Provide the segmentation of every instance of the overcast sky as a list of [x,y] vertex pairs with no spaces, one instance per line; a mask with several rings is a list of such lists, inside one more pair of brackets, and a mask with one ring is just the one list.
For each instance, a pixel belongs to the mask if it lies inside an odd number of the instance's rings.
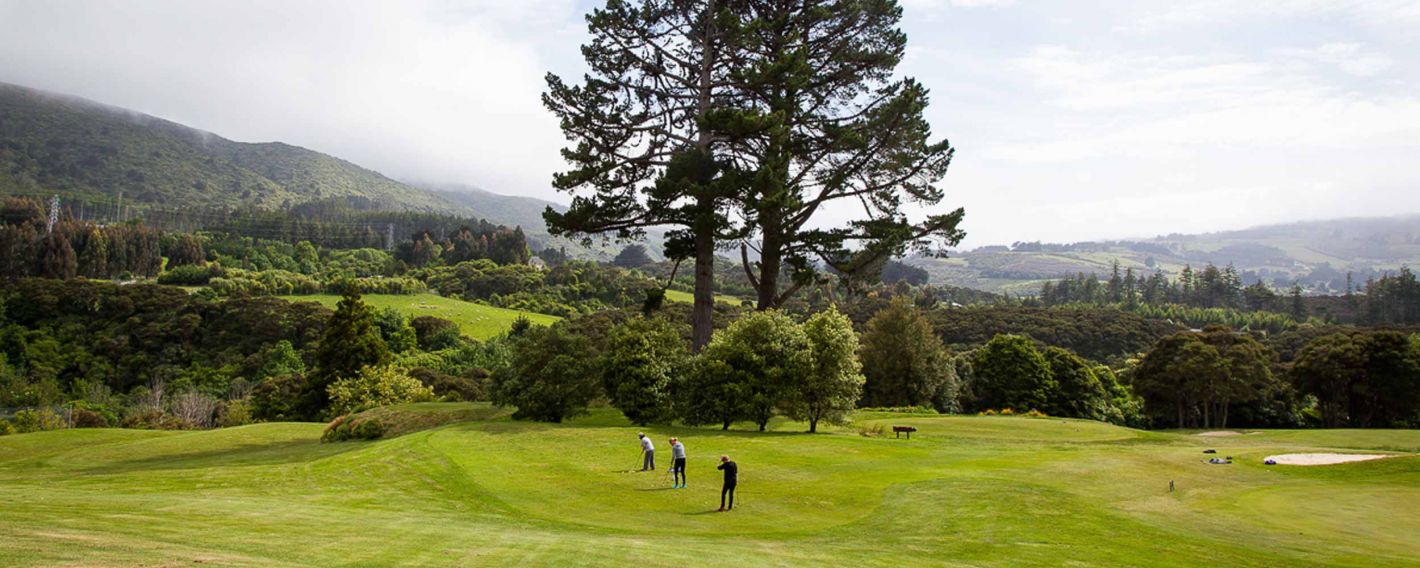
[[[903,0],[910,55],[900,70],[926,84],[934,93],[928,119],[959,151],[944,181],[950,207],[966,206],[969,246],[1026,240],[1065,241],[1219,230],[1300,219],[1420,212],[1420,0],[1181,0],[1151,1]],[[0,0],[0,81],[73,94],[159,116],[242,141],[285,141],[336,155],[397,178],[474,184],[494,191],[567,201],[548,185],[563,141],[554,119],[539,104],[544,72],[576,75],[589,0],[214,1]]]

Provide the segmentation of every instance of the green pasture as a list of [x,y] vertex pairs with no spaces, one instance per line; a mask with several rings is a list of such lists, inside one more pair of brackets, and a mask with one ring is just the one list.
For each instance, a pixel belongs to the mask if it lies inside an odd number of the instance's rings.
[[[646,428],[657,444],[662,470],[641,474],[635,428],[605,408],[564,424],[514,423],[504,411],[469,403],[436,403],[379,410],[391,420],[428,429],[374,442],[319,443],[321,424],[277,423],[210,431],[67,430],[0,437],[0,566],[219,565],[331,566],[402,565],[553,566],[1414,566],[1420,555],[1420,431],[1273,431],[1222,438],[1131,430],[1083,420],[868,414],[855,426],[806,435],[801,424],[774,422],[770,432],[677,427]],[[1263,466],[1262,457],[1286,451],[1373,451],[1404,454],[1392,459],[1321,467]],[[718,513],[719,477],[713,466],[721,454],[731,455],[742,467],[738,501],[733,512]],[[684,439],[690,457],[688,489],[674,490],[665,474],[672,434]],[[1206,447],[1237,459],[1231,466],[1202,463]],[[916,425],[912,440],[892,438],[891,425]],[[859,435],[876,424],[888,428],[887,436]]]
[[[426,293],[414,295],[389,295],[371,294],[361,296],[365,303],[377,309],[394,308],[412,317],[423,316],[433,316],[449,320],[459,324],[463,335],[476,339],[488,339],[509,329],[514,320],[523,315],[536,325],[549,325],[561,318],[554,316],[491,306],[443,297],[435,294]],[[314,301],[333,309],[341,298],[338,294],[281,296],[288,301]]]
[[[694,297],[692,293],[678,290],[666,290],[666,300],[674,302],[687,303],[694,303]],[[715,301],[721,304],[731,306],[740,306],[742,300],[738,297],[715,294]]]

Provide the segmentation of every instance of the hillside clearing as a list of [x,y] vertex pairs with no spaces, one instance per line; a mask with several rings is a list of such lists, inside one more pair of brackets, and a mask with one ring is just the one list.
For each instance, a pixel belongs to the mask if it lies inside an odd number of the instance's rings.
[[[362,295],[363,301],[377,309],[395,308],[411,317],[432,316],[449,320],[459,324],[463,335],[475,339],[488,339],[506,331],[519,316],[526,316],[534,325],[549,325],[561,319],[555,316],[496,307],[453,299],[427,293],[414,295]],[[342,297],[338,295],[321,294],[313,295],[281,296],[290,301],[315,301],[333,309]]]

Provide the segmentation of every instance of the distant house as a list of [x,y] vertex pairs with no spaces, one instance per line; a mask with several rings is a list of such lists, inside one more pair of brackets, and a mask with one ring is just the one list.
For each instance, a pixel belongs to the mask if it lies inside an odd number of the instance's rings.
[[539,270],[545,270],[547,266],[545,261],[539,257],[533,256],[528,261],[528,265],[535,268]]

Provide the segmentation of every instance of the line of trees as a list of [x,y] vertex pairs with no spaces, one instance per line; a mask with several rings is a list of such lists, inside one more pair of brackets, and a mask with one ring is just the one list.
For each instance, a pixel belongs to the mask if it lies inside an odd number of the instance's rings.
[[1341,328],[1305,339],[1300,348],[1290,347],[1291,337],[1278,338],[1277,345],[1290,351],[1284,360],[1273,347],[1248,334],[1213,325],[1200,332],[1183,332],[1161,339],[1130,372],[1135,390],[1145,399],[1147,413],[1154,424],[1178,427],[1227,428],[1235,407],[1246,409],[1245,424],[1269,426],[1384,427],[1412,427],[1420,423],[1420,335],[1387,329]]
[[[1221,269],[1211,264],[1197,271],[1187,265],[1175,280],[1170,280],[1159,270],[1148,276],[1136,275],[1132,267],[1121,270],[1119,264],[1114,262],[1108,280],[1101,281],[1095,274],[1080,273],[1072,277],[1044,283],[1037,301],[1046,306],[1079,304],[1090,305],[1116,305],[1132,310],[1178,306],[1202,310],[1230,310],[1238,312],[1268,312],[1286,316],[1297,322],[1305,321],[1315,312],[1329,317],[1344,316],[1349,322],[1371,325],[1420,323],[1420,282],[1407,266],[1394,273],[1369,279],[1354,292],[1348,280],[1345,297],[1342,309],[1323,312],[1329,302],[1318,302],[1303,295],[1301,286],[1295,284],[1282,295],[1260,281],[1245,287],[1235,267],[1229,265]],[[1274,329],[1281,322],[1266,322]],[[1237,322],[1212,321],[1233,324]]]

